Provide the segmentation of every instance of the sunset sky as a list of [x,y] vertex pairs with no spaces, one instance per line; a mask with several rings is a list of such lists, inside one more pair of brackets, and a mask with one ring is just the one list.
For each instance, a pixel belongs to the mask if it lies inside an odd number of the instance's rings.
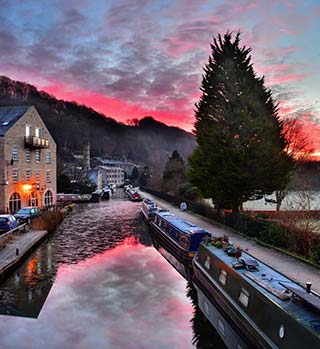
[[297,116],[303,120],[316,148],[320,151],[320,48],[319,44],[320,18],[320,0],[243,1],[239,0],[151,0],[46,0],[36,1],[0,0],[0,74],[16,80],[28,82],[62,99],[78,101],[120,121],[150,115],[170,125],[176,125],[188,130],[192,129],[194,118],[194,103],[198,100],[203,67],[207,62],[213,35],[230,31],[242,31],[242,44],[251,46],[255,72],[265,76],[266,85],[272,89],[274,96],[280,104],[280,114],[289,117]]

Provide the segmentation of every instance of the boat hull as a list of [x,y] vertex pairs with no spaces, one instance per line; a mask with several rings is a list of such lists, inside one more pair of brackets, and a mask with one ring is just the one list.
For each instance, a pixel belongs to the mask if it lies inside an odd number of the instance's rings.
[[161,230],[152,222],[151,222],[149,228],[150,226],[150,231],[152,235],[156,237],[156,238],[177,260],[178,261],[185,266],[186,266],[191,269],[192,267],[192,260],[195,254],[191,252],[183,249],[171,238],[168,236]]
[[218,308],[218,306],[211,302],[204,292],[201,288],[197,286],[198,283],[194,282],[193,284],[195,288],[197,293],[198,305],[200,309],[204,315],[218,332],[221,338],[227,347],[229,349],[248,349],[252,346],[247,345],[243,339],[243,335],[235,330],[225,318],[222,312]]
[[208,299],[211,304],[219,304],[220,309],[223,309],[223,316],[231,323],[233,327],[237,329],[239,333],[246,337],[246,342],[249,343],[249,348],[264,349],[275,349],[279,347],[271,342],[256,329],[250,321],[251,320],[240,314],[227,298],[225,294],[220,290],[213,280],[209,279],[207,275],[203,272],[201,267],[194,259],[193,264],[193,283],[205,293]]

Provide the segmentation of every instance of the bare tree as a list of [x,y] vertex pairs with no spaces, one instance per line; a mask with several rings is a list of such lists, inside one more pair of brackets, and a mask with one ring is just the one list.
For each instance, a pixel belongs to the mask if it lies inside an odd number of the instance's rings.
[[[298,164],[305,161],[314,151],[314,147],[311,141],[306,134],[304,130],[304,125],[302,121],[296,118],[292,119],[287,118],[283,122],[283,134],[287,142],[287,145],[285,150],[295,161],[295,169]],[[275,192],[277,205],[275,210],[279,211],[282,203],[288,192],[288,188],[284,189]]]

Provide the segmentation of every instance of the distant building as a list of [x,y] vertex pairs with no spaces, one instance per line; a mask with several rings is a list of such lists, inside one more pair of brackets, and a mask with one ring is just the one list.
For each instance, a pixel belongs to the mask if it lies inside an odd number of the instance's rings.
[[12,106],[8,107],[0,107],[0,212],[9,212],[13,213],[23,206],[32,206],[47,207],[55,204],[56,200],[56,144],[34,106]]
[[104,159],[100,157],[96,157],[92,159],[92,163],[93,167],[100,166],[113,167],[122,168],[124,171],[125,177],[127,177],[131,175],[134,167],[138,167],[137,165],[131,162],[126,161],[122,160],[106,159]]
[[123,185],[125,180],[125,178],[124,169],[119,167],[115,167],[99,166],[99,170],[101,171],[102,182],[102,186],[104,186],[108,184],[114,184],[119,187]]

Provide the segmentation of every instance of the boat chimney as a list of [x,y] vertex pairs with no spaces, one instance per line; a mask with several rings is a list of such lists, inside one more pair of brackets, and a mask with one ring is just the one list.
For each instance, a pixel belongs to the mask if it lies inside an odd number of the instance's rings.
[[311,282],[307,282],[306,285],[306,289],[307,293],[311,293],[311,289],[312,283]]

